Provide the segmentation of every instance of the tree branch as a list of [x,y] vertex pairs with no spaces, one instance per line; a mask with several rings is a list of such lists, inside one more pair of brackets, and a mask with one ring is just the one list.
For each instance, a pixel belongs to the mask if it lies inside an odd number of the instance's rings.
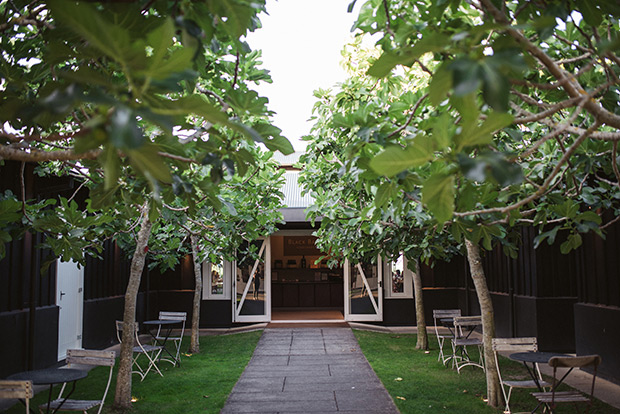
[[[480,0],[484,5],[488,13],[490,13],[497,22],[506,26],[505,31],[519,43],[528,52],[534,57],[561,83],[563,88],[570,97],[575,97],[583,95],[585,91],[576,78],[564,70],[549,56],[541,49],[534,44],[518,30],[512,27],[505,15],[499,10],[495,6],[491,0]],[[600,124],[605,124],[620,129],[620,116],[614,114],[604,108],[597,102],[593,100],[588,100],[583,107],[598,120]]]
[[408,126],[409,126],[413,119],[417,110],[422,103],[424,99],[428,97],[428,94],[424,94],[421,98],[420,97],[414,106],[405,124],[400,127],[395,131],[388,136],[388,138],[392,138],[394,136],[399,134]]
[[577,149],[589,136],[595,129],[599,127],[599,122],[596,122],[586,130],[571,146],[562,157],[544,182],[536,192],[514,204],[507,206],[465,212],[461,213],[456,212],[452,215],[456,217],[464,217],[473,215],[477,215],[495,213],[505,214],[541,197],[547,190],[561,170],[563,166]]

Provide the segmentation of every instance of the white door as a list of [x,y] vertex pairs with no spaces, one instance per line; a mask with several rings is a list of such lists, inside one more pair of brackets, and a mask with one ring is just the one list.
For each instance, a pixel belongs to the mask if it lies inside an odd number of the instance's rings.
[[[271,302],[270,295],[271,287],[270,246],[269,237],[249,243],[244,243],[238,250],[233,267],[234,271],[233,278],[233,318],[235,322],[269,322],[271,318]],[[253,258],[247,251],[251,249],[258,254],[258,259]]]
[[82,348],[82,323],[83,301],[83,287],[84,271],[74,262],[63,262],[57,261],[57,282],[56,303],[59,307],[58,360],[65,359],[67,349]]
[[364,263],[351,264],[347,259],[344,266],[345,307],[345,321],[383,321],[383,315],[382,270],[381,261],[378,258],[378,264]]

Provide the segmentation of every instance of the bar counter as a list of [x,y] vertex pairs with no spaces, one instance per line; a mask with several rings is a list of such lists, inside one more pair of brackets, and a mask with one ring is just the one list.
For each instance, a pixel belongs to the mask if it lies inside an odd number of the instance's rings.
[[272,271],[272,307],[342,307],[344,302],[342,271],[339,269],[324,269],[274,268]]

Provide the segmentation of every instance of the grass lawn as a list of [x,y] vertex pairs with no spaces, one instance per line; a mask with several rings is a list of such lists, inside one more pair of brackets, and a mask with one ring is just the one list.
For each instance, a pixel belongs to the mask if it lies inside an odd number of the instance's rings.
[[[429,335],[431,351],[427,353],[415,349],[416,336],[408,334],[392,334],[353,330],[366,357],[402,413],[502,413],[504,409],[494,409],[487,406],[483,399],[486,393],[486,384],[482,369],[471,367],[462,368],[460,376],[454,369],[447,368],[438,361],[438,353],[436,337]],[[534,398],[528,393],[532,390],[513,390],[511,401],[511,408],[513,412],[521,411],[530,412],[536,405]],[[500,361],[503,373],[527,375],[521,364],[504,358]],[[620,414],[620,410],[611,407],[596,400],[590,413]],[[556,413],[575,413],[574,408],[568,403],[557,408]],[[477,359],[478,355],[475,351],[473,357]]]
[[[223,407],[228,396],[250,359],[262,332],[261,331],[229,335],[200,337],[201,353],[190,356],[181,356],[181,367],[174,367],[165,361],[160,364],[164,377],[152,372],[141,382],[138,375],[133,375],[133,384],[132,395],[138,399],[133,405],[132,414],[153,413],[179,414],[198,413],[219,413]],[[90,372],[86,379],[78,381],[76,390],[71,399],[101,399],[107,378],[108,369],[99,367]],[[115,390],[115,381],[114,377],[104,407],[103,413],[114,413],[112,406]],[[31,407],[47,402],[47,390],[37,394],[31,402]],[[24,413],[23,404],[17,404],[7,411],[7,413]],[[181,349],[187,350],[190,338],[186,338]]]

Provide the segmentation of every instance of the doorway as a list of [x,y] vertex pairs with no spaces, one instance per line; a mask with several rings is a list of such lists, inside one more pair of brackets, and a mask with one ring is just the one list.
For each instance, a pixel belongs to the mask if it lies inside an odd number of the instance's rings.
[[343,272],[342,268],[329,269],[325,260],[318,260],[324,255],[316,246],[316,237],[312,235],[310,230],[306,231],[287,231],[283,230],[271,236],[271,256],[272,260],[271,275],[272,311],[272,322],[340,322],[344,321],[344,293]]
[[74,262],[62,262],[58,259],[57,264],[57,276],[56,297],[59,310],[58,354],[58,360],[65,360],[66,350],[75,348],[82,348],[82,326],[84,269]]

